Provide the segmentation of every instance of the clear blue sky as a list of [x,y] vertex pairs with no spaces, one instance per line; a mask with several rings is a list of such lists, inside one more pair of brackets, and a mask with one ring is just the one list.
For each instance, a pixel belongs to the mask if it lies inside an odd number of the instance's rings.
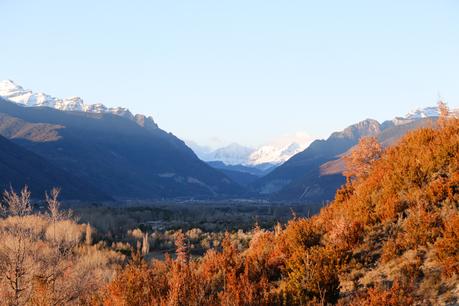
[[381,120],[404,114],[413,108],[435,104],[439,92],[452,106],[459,105],[459,1],[452,0],[374,1],[250,1],[188,1],[66,1],[0,0],[0,39],[0,79],[11,79],[27,88],[44,91],[59,97],[78,95],[88,102],[102,102],[109,106],[128,106],[133,112],[151,114],[161,127],[185,139],[190,139],[202,144],[213,144],[213,139],[250,145],[261,144],[279,135],[301,131],[320,137],[367,117]]

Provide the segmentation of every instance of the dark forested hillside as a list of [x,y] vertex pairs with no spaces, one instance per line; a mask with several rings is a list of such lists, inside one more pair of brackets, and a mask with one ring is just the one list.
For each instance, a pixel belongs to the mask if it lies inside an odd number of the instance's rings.
[[136,121],[110,114],[100,114],[77,112],[65,112],[43,107],[26,108],[0,99],[0,134],[51,162],[61,169],[94,186],[102,192],[118,199],[144,199],[182,197],[210,197],[239,194],[242,188],[227,177],[198,159],[184,143],[173,135],[151,125],[141,124]]
[[18,190],[27,185],[35,196],[40,198],[48,191],[55,187],[59,186],[62,190],[61,194],[63,199],[72,200],[112,200],[109,196],[98,191],[96,188],[55,166],[40,156],[21,147],[1,136],[0,137],[0,188],[3,190],[12,188]]

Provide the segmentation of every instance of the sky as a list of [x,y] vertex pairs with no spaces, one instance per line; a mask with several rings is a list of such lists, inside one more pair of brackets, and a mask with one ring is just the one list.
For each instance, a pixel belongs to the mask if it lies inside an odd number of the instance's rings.
[[159,126],[183,139],[214,147],[234,142],[255,147],[287,134],[305,133],[318,138],[327,137],[330,133],[367,118],[386,120],[406,113],[415,108],[434,105],[441,95],[452,107],[459,104],[459,0],[316,1],[226,0],[121,1],[0,0],[0,40],[0,79],[10,79],[26,88],[45,92],[58,97],[80,96],[88,103],[102,102],[108,106],[126,106],[133,112],[152,115]]

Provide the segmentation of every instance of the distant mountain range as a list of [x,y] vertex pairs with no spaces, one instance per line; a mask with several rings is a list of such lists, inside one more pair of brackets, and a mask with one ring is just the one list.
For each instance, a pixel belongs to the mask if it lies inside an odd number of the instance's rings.
[[[182,197],[191,198],[209,198],[235,196],[243,193],[244,189],[222,173],[198,159],[196,155],[179,139],[173,135],[162,130],[149,118],[141,115],[133,116],[107,111],[97,112],[92,108],[80,110],[58,110],[59,103],[43,105],[31,103],[43,101],[37,98],[29,99],[27,103],[15,102],[0,98],[0,135],[8,139],[4,146],[10,145],[12,150],[21,150],[23,156],[27,155],[34,167],[30,167],[26,162],[9,165],[8,161],[14,162],[13,158],[3,157],[8,167],[14,166],[14,171],[10,171],[11,175],[0,176],[0,186],[19,186],[28,182],[39,197],[52,185],[62,186],[64,197],[68,199],[94,200],[105,199],[157,199]],[[81,186],[81,193],[76,192],[77,186]],[[18,100],[21,95],[10,97]]]
[[151,116],[145,116],[140,114],[134,115],[127,108],[121,107],[115,107],[109,108],[101,103],[91,104],[87,104],[79,97],[61,98],[57,98],[45,93],[39,92],[37,93],[26,89],[10,80],[0,81],[0,96],[6,99],[27,107],[48,107],[63,111],[75,111],[100,114],[106,113],[115,115],[135,121],[141,126],[151,128],[153,129],[158,127]]
[[224,163],[227,165],[247,165],[247,161],[249,160],[250,156],[255,150],[255,149],[237,144],[238,143],[233,143],[229,145],[215,150],[211,150],[210,148],[204,147],[191,143],[189,145],[200,158],[205,161],[219,161]]
[[[428,107],[415,110],[403,117],[399,117],[380,123],[376,120],[368,119],[348,127],[342,131],[333,133],[327,140],[315,140],[308,146],[306,141],[303,149],[294,142],[288,147],[284,141],[284,147],[271,145],[261,147],[257,150],[246,148],[235,144],[213,151],[206,151],[206,155],[201,155],[204,160],[214,160],[208,164],[223,172],[241,185],[249,189],[250,194],[255,194],[272,200],[316,203],[332,200],[337,189],[343,184],[345,180],[342,174],[345,169],[342,157],[357,144],[361,137],[374,136],[385,146],[389,146],[394,143],[410,130],[431,124],[431,119],[439,116],[438,107]],[[252,160],[263,161],[268,160],[273,163],[268,163],[271,167],[268,171],[260,173],[253,173],[258,165]],[[287,160],[272,158],[263,160],[263,157],[282,156],[288,156]],[[452,115],[459,115],[459,110],[452,110]],[[198,151],[203,148],[195,147]],[[287,152],[280,155],[279,152]],[[253,169],[251,173],[248,169]]]
[[[234,144],[213,151],[188,141],[191,150],[183,141],[159,128],[152,118],[140,114],[134,115],[126,108],[108,108],[100,104],[85,104],[81,98],[59,99],[43,93],[35,93],[9,81],[1,81],[0,87],[0,110],[0,189],[12,187],[18,189],[27,184],[37,197],[55,186],[62,188],[64,199],[90,201],[174,199],[207,199],[241,197],[261,198],[279,201],[291,201],[315,203],[331,200],[336,190],[344,182],[342,157],[364,136],[376,136],[385,147],[393,144],[408,131],[430,124],[439,114],[438,108],[432,107],[416,110],[404,116],[380,123],[376,120],[368,119],[331,134],[326,140],[316,140],[312,142],[309,136],[301,134],[285,137],[272,143],[255,149]],[[452,115],[459,115],[457,109]]]
[[297,133],[292,135],[286,135],[277,139],[270,143],[256,148],[247,147],[236,143],[233,143],[227,146],[213,150],[208,147],[201,146],[192,141],[188,141],[187,143],[200,158],[205,161],[220,161],[228,165],[233,165],[256,166],[264,165],[268,168],[278,165],[286,161],[294,155],[302,151],[312,142],[313,138],[307,134],[301,133]]
[[[369,119],[350,126],[342,131],[333,133],[327,140],[315,140],[306,150],[297,154],[265,176],[253,182],[250,186],[252,191],[266,196],[274,200],[316,203],[332,200],[337,189],[346,181],[342,174],[345,168],[342,158],[351,149],[356,145],[361,137],[370,136],[377,137],[381,144],[386,147],[392,145],[405,134],[410,131],[425,126],[429,126],[439,114],[438,109],[434,107],[420,109],[405,116],[381,123],[375,120]],[[456,116],[459,112],[455,110],[451,113]]]

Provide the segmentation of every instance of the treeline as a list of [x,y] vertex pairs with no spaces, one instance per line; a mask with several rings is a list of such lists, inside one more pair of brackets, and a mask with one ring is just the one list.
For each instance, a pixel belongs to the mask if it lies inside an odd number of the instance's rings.
[[13,305],[51,305],[74,304],[105,305],[348,305],[431,305],[459,303],[459,209],[459,119],[449,118],[447,107],[441,103],[442,117],[431,127],[411,132],[396,145],[384,150],[374,138],[364,138],[346,158],[347,168],[347,182],[336,194],[335,200],[317,215],[310,218],[294,218],[285,226],[278,225],[273,231],[255,228],[246,248],[238,248],[228,232],[222,242],[199,257],[191,257],[188,237],[179,231],[175,236],[175,254],[162,260],[150,260],[147,236],[141,236],[143,242],[134,247],[126,264],[120,254],[112,251],[101,242],[93,244],[90,226],[78,224],[53,208],[58,206],[55,192],[47,199],[49,214],[31,215],[27,192],[17,195],[13,192],[5,193],[5,216],[0,222],[1,300]]

